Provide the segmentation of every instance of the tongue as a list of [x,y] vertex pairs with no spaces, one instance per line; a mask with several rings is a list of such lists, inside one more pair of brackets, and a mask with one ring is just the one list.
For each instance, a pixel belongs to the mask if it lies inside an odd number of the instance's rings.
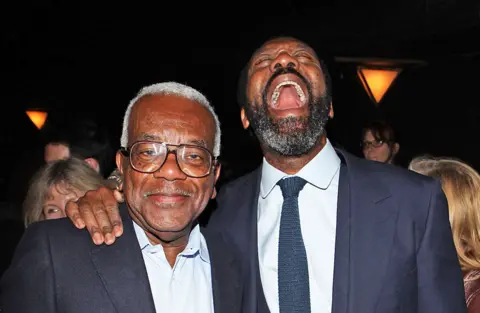
[[301,107],[302,104],[299,97],[295,87],[291,86],[285,86],[281,88],[279,97],[278,97],[276,105],[276,109],[286,110],[289,109],[293,109]]

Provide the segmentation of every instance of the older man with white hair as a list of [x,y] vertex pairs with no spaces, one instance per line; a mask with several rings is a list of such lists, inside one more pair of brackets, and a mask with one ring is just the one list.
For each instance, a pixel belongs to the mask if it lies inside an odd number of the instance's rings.
[[120,209],[125,233],[116,245],[99,247],[93,244],[88,232],[78,232],[67,219],[37,223],[29,227],[18,248],[11,267],[1,280],[0,303],[4,312],[66,312],[70,313],[98,311],[103,312],[151,312],[186,313],[239,312],[242,292],[239,273],[230,250],[221,237],[205,237],[196,221],[210,199],[216,197],[215,184],[221,170],[217,161],[220,151],[220,128],[217,116],[206,98],[193,88],[178,83],[168,82],[144,87],[130,103],[125,114],[120,149],[116,157],[117,166],[124,179],[123,187],[125,202]]

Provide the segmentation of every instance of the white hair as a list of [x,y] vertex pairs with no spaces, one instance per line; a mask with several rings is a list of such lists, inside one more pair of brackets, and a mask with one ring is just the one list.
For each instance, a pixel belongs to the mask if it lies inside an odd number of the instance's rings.
[[151,95],[174,95],[197,102],[207,108],[213,117],[215,122],[216,129],[215,133],[213,154],[215,158],[220,155],[221,139],[221,132],[219,119],[210,103],[203,94],[191,87],[175,82],[164,82],[155,84],[142,88],[138,93],[135,98],[131,100],[127,108],[124,116],[121,140],[121,146],[126,148],[128,144],[128,130],[130,114],[135,103],[144,96]]

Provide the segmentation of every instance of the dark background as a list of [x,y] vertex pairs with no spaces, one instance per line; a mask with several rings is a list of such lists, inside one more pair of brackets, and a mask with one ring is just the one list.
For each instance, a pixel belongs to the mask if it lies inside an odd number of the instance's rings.
[[[109,132],[115,149],[118,145],[124,111],[129,101],[142,86],[161,81],[176,81],[188,84],[207,94],[221,118],[223,134],[223,160],[231,178],[242,174],[260,164],[261,156],[253,138],[241,127],[237,102],[237,80],[251,53],[267,38],[278,35],[294,35],[312,45],[325,59],[332,74],[335,116],[328,129],[331,140],[353,153],[359,154],[360,133],[362,125],[372,118],[381,117],[390,121],[395,128],[401,145],[400,164],[406,165],[411,157],[421,153],[459,157],[480,169],[479,149],[476,149],[480,127],[477,122],[480,114],[478,94],[480,61],[480,4],[476,1],[433,0],[369,1],[365,0],[295,1],[183,2],[111,2],[107,1],[61,2],[43,0],[2,3],[0,10],[3,89],[0,95],[2,107],[0,130],[1,155],[0,196],[2,200],[21,201],[28,177],[41,161],[42,150],[41,135],[45,130],[59,128],[81,115],[93,117]],[[337,57],[362,57],[422,60],[425,65],[405,67],[378,108],[371,102],[356,75],[355,64],[335,62]],[[42,108],[50,113],[43,131],[38,131],[25,114],[27,108]]]

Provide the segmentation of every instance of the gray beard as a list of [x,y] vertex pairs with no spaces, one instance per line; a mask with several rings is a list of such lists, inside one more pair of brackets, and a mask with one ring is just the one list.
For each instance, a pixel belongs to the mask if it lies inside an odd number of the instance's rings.
[[323,96],[308,104],[310,114],[306,117],[294,117],[292,116],[280,119],[274,119],[270,116],[266,102],[254,110],[252,104],[247,104],[245,107],[246,114],[255,133],[261,144],[265,147],[283,156],[298,157],[306,154],[312,150],[317,144],[321,137],[325,135],[325,127],[328,120],[328,116],[330,108],[330,102],[327,96]]

